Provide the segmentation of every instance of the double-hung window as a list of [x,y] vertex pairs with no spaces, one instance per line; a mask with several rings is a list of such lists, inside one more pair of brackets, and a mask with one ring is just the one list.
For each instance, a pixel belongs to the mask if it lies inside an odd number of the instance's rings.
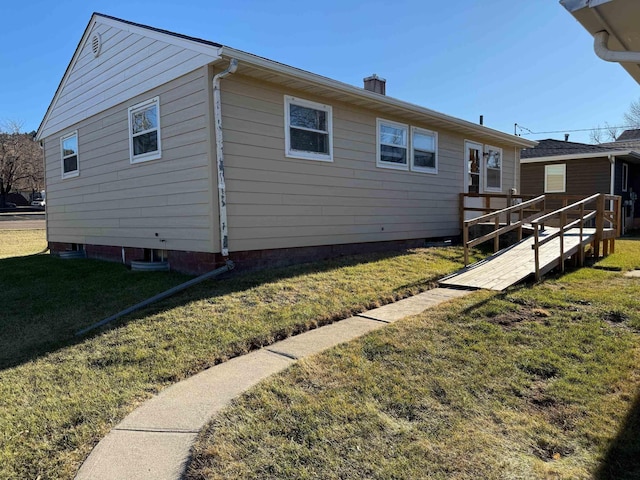
[[502,149],[486,145],[484,148],[485,181],[485,190],[490,191],[502,191]]
[[161,157],[160,115],[159,96],[128,108],[129,125],[130,161],[134,163],[157,159]]
[[545,165],[544,188],[544,193],[564,193],[566,189],[566,164],[553,164],[551,165]]
[[411,132],[411,170],[420,172],[437,174],[437,133],[432,131],[427,130],[416,127],[412,127]]
[[385,168],[390,168],[408,170],[408,127],[407,125],[381,119],[377,119],[377,166]]
[[287,157],[333,162],[332,147],[332,106],[321,104],[285,95],[285,148]]
[[61,138],[61,143],[62,179],[74,177],[79,175],[78,139],[78,135],[77,130],[62,137]]

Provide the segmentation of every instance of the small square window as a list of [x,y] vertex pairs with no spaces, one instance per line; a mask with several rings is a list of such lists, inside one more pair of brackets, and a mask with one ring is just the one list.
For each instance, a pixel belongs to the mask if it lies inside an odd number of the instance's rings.
[[79,175],[78,139],[78,135],[77,130],[71,133],[61,137],[61,155],[62,179],[74,177]]
[[437,133],[432,131],[427,130],[416,127],[412,127],[411,131],[412,135],[411,142],[411,170],[420,172],[437,174]]
[[285,95],[285,150],[286,157],[326,161],[333,162],[332,151],[332,106],[321,104]]
[[381,119],[377,119],[377,167],[408,170],[408,127],[407,125]]
[[545,165],[544,192],[547,193],[564,193],[566,189],[566,164],[554,164],[552,165]]
[[157,159],[161,157],[160,116],[159,101],[159,97],[154,98],[131,107],[128,109],[129,123],[130,159],[131,163],[135,163]]

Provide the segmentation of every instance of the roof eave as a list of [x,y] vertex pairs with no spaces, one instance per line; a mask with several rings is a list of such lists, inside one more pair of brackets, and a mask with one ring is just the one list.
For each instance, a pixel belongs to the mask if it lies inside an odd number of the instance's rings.
[[255,67],[271,70],[286,76],[292,77],[327,88],[339,91],[345,94],[367,99],[373,103],[387,105],[406,110],[446,123],[473,131],[482,136],[491,138],[497,141],[521,147],[528,148],[536,146],[538,142],[508,134],[460,119],[404,101],[376,93],[316,74],[280,63],[245,52],[224,46],[220,54],[228,59],[235,58],[242,63],[247,63]]
[[601,157],[605,158],[611,156],[631,156],[636,158],[640,158],[640,153],[630,150],[613,150],[611,151],[607,151],[590,153],[574,154],[570,154],[550,156],[523,158],[520,161],[521,164],[530,163],[537,163],[555,161],[565,161],[587,159],[597,158]]

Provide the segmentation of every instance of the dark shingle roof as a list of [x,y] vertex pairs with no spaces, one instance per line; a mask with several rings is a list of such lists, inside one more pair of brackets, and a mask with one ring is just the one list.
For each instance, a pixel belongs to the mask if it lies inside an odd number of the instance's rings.
[[616,142],[620,142],[634,140],[639,141],[640,139],[640,129],[629,129],[627,130],[626,130],[616,138]]
[[539,140],[539,144],[535,147],[521,150],[521,159],[531,158],[535,158],[551,156],[566,155],[591,154],[601,152],[609,152],[613,150],[619,150],[619,147],[613,147],[587,144],[572,142],[551,139]]
[[98,12],[94,12],[94,15],[96,15],[113,20],[137,27],[143,28],[165,34],[170,35],[175,37],[192,41],[215,47],[222,47],[223,45],[211,41],[189,36],[174,32],[150,26],[126,20],[116,17],[109,15],[103,14]]

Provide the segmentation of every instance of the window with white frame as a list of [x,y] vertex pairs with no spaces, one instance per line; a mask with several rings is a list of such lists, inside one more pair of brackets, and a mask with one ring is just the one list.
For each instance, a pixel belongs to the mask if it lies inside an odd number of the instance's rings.
[[129,123],[130,161],[134,163],[157,159],[161,157],[160,113],[159,101],[159,97],[156,97],[133,106],[128,109]]
[[287,157],[326,161],[333,161],[332,150],[332,106],[322,104],[285,95],[285,153]]
[[544,190],[545,193],[563,193],[566,189],[566,164],[554,164],[552,165],[545,165]]
[[485,183],[485,191],[502,191],[502,149],[494,147],[485,144],[484,151]]
[[628,189],[629,168],[629,167],[627,163],[623,163],[622,166],[622,191],[627,193]]
[[61,158],[62,178],[71,178],[79,175],[78,139],[78,135],[77,130],[62,137],[61,138]]
[[408,170],[408,127],[407,125],[381,119],[377,119],[377,166],[385,168],[390,168]]
[[420,172],[437,174],[437,133],[432,131],[427,130],[416,127],[411,127],[411,170]]

